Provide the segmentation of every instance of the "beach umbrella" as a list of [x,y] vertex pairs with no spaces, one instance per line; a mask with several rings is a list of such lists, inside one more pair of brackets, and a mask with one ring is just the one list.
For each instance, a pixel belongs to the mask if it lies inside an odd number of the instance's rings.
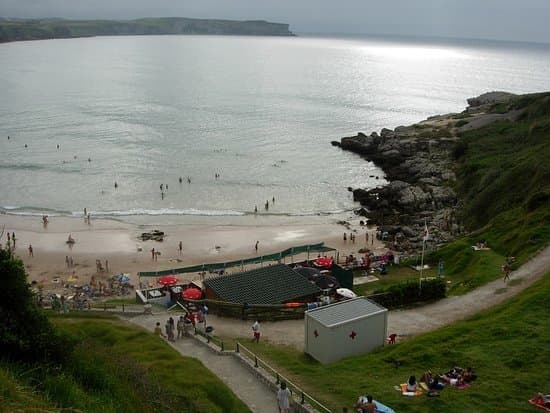
[[170,276],[166,276],[160,277],[157,281],[157,283],[164,286],[168,285],[173,285],[177,283],[179,281],[177,277],[168,275]]
[[128,282],[130,279],[128,275],[124,274],[120,274],[117,279],[120,282],[125,283],[123,282]]
[[309,280],[313,280],[313,279],[321,274],[320,270],[316,268],[308,267],[297,267],[299,268],[294,268],[294,271],[298,272],[301,275]]
[[331,268],[333,264],[333,259],[326,257],[319,257],[315,260],[315,264],[318,266],[326,268]]
[[202,298],[202,291],[196,288],[189,288],[182,292],[182,297],[186,299],[193,300],[198,300]]
[[348,298],[354,298],[358,296],[351,290],[346,288],[337,288],[336,291],[337,294],[343,297]]

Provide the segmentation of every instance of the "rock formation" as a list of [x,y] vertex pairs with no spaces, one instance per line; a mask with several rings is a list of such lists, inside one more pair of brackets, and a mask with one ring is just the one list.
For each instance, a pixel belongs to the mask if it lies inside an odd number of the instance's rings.
[[354,199],[364,207],[359,209],[355,213],[368,217],[370,223],[378,225],[380,230],[389,234],[387,241],[392,242],[392,248],[413,253],[421,249],[425,221],[429,229],[430,242],[438,244],[450,241],[464,230],[458,220],[460,203],[453,188],[455,177],[454,151],[458,151],[459,132],[480,127],[502,118],[511,119],[517,118],[520,114],[515,112],[497,113],[487,110],[496,103],[504,102],[514,95],[502,92],[491,92],[468,100],[469,106],[463,113],[434,116],[411,126],[399,126],[393,130],[383,129],[378,133],[374,132],[369,135],[359,133],[355,136],[342,138],[340,142],[332,141],[333,145],[359,154],[383,169],[390,184],[374,189],[352,188]]

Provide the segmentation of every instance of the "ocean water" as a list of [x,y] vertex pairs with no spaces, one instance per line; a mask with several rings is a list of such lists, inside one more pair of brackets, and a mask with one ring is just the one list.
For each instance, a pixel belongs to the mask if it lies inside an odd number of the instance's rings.
[[[291,216],[336,215],[355,207],[347,187],[372,187],[385,183],[382,171],[359,157],[332,147],[329,142],[350,135],[409,124],[435,114],[462,111],[466,105],[466,98],[494,90],[522,93],[550,90],[550,45],[512,43],[411,40],[384,38],[335,38],[303,37],[289,38],[210,36],[134,36],[22,42],[0,45],[0,213],[22,214],[79,215],[85,206],[94,216],[136,217],[145,215],[164,216],[236,216],[252,214],[256,205],[259,213]],[[271,203],[268,211],[263,208],[267,199]],[[160,184],[169,186],[161,195]]]

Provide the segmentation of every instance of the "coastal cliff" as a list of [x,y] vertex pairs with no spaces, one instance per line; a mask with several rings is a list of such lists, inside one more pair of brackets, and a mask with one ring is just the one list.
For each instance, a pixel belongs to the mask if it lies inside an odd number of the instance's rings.
[[71,38],[97,36],[137,35],[166,35],[170,34],[195,35],[246,35],[269,36],[293,36],[288,24],[276,23],[264,21],[241,21],[185,18],[147,18],[132,20],[74,20],[54,19],[32,20],[8,19],[0,19],[0,43],[16,41],[61,38]]
[[[500,212],[497,208],[490,214],[482,210],[493,208],[493,204],[499,205],[495,194],[502,194],[503,203],[509,196],[499,181],[504,178],[512,180],[506,169],[510,167],[510,160],[506,159],[507,165],[499,165],[499,159],[514,153],[528,148],[521,139],[513,140],[514,136],[533,130],[533,125],[541,125],[542,116],[548,112],[550,94],[519,96],[502,92],[491,92],[468,100],[469,106],[461,113],[434,116],[411,126],[400,126],[392,130],[386,129],[366,135],[362,133],[333,142],[334,146],[357,153],[381,167],[390,183],[385,186],[373,189],[352,188],[354,199],[364,207],[355,212],[367,217],[370,223],[378,225],[382,231],[388,233],[387,241],[392,242],[395,249],[407,252],[417,252],[422,246],[422,239],[425,222],[429,229],[430,241],[436,245],[445,243],[464,233],[487,224],[491,218]],[[482,165],[489,170],[475,177],[475,173],[482,170],[479,161],[467,163],[462,162],[466,153],[473,157],[485,150],[482,141],[486,136],[500,138],[498,142],[491,142],[491,149],[496,151],[495,156]],[[538,165],[538,160],[532,159],[525,167],[531,171],[521,179],[527,180],[530,175],[543,177],[535,184],[544,191],[538,197],[545,197],[548,178],[545,168]],[[536,186],[530,181],[525,183],[525,190],[523,194],[510,199],[505,209],[519,205],[532,195],[527,190]],[[545,143],[548,133],[544,128],[542,136],[534,135],[533,144],[540,144],[547,151]],[[487,196],[495,182],[500,185],[491,196]],[[490,129],[496,125],[500,128],[495,136],[495,131]],[[474,144],[479,146],[473,151]]]

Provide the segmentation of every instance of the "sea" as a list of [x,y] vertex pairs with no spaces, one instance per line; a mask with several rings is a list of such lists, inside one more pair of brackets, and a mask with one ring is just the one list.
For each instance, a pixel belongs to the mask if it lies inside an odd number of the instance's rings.
[[0,213],[22,215],[81,216],[84,208],[94,216],[132,221],[162,217],[209,217],[213,220],[257,214],[288,217],[325,216],[335,219],[357,207],[348,188],[372,188],[386,183],[383,171],[360,157],[332,146],[331,141],[347,136],[415,123],[433,115],[463,111],[467,98],[495,90],[522,93],[550,91],[550,45],[469,40],[411,39],[392,37],[328,37],[304,35],[293,37],[183,36],[123,36],[19,42],[0,44]]

